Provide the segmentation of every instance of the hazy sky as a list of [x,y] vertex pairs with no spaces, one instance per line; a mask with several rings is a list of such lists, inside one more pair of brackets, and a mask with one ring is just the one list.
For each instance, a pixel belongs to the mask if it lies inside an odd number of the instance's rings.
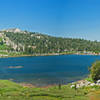
[[41,32],[47,34],[55,36],[69,37],[80,38],[88,39],[93,40],[100,40],[100,0],[0,0],[0,29],[17,27],[22,29],[25,30]]

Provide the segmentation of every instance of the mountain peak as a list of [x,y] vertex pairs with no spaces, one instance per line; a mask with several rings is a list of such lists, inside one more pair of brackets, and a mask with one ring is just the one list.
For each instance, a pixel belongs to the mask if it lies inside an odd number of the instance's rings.
[[16,33],[19,32],[24,32],[18,28],[9,28],[11,29],[6,29],[1,31],[12,32]]

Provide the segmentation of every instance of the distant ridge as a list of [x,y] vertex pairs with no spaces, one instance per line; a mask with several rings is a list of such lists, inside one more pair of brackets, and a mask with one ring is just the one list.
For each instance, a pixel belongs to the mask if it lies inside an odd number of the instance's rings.
[[[36,32],[33,32],[23,31],[18,28],[9,28],[11,29],[7,29],[0,31],[0,46],[3,47],[3,51],[6,50],[10,52],[23,52],[25,54],[44,54],[44,55],[49,53],[56,54],[56,53],[59,54],[64,53],[62,54],[83,53],[87,53],[91,54],[96,53],[100,54],[100,42],[87,40],[81,39],[68,38],[56,37],[51,36]],[[7,48],[4,48],[5,47]]]

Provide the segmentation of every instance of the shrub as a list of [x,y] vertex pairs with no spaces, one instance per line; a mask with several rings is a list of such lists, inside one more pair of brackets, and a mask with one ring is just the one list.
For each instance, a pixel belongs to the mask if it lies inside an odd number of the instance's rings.
[[100,79],[100,61],[97,61],[93,63],[90,70],[90,73],[93,80],[95,82]]

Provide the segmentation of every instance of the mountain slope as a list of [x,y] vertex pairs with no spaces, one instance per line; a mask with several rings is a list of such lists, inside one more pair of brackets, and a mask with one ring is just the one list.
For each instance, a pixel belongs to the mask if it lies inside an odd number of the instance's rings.
[[30,54],[38,53],[42,54],[43,53],[60,53],[77,52],[94,52],[99,53],[100,49],[100,42],[95,41],[91,41],[82,39],[64,38],[58,37],[54,37],[50,36],[35,32],[32,32],[22,31],[18,29],[10,29],[8,30],[4,30],[0,32],[0,33],[4,35],[3,36],[2,38],[6,41],[4,41],[6,44],[7,45],[11,48],[12,48],[11,50],[19,52],[22,52]]

